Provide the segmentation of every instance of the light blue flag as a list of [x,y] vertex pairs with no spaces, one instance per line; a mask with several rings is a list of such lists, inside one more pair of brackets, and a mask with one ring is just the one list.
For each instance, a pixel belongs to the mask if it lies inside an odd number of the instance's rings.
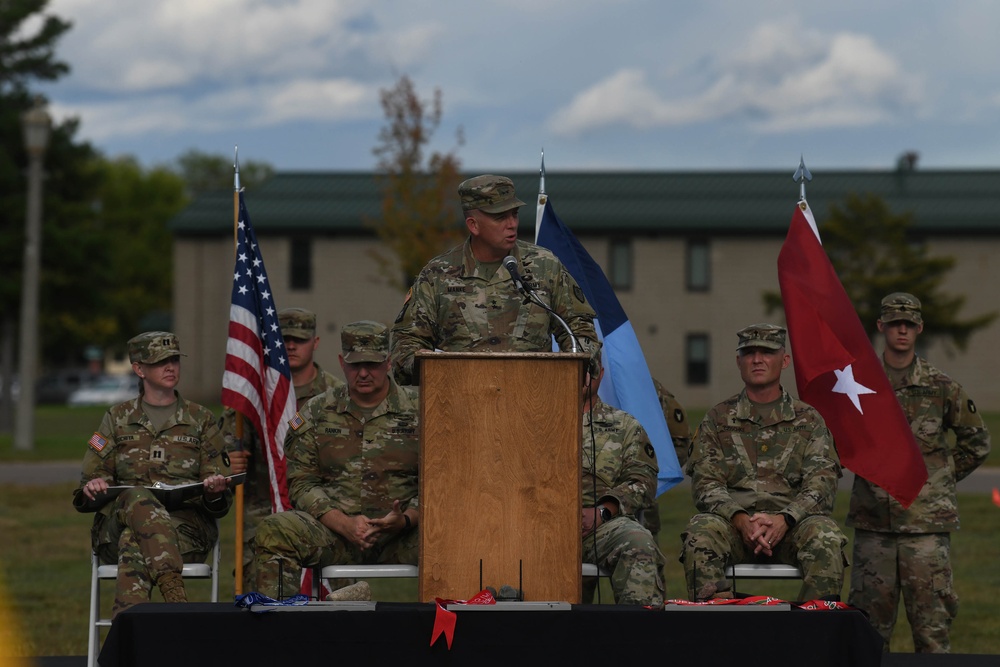
[[595,324],[598,334],[603,339],[603,357],[605,374],[598,393],[603,401],[633,415],[647,432],[655,451],[659,468],[656,494],[660,495],[684,479],[649,370],[636,335],[609,282],[601,269],[570,230],[557,217],[548,198],[543,201],[540,196],[536,243],[547,248],[557,256],[583,290],[588,301],[597,313]]

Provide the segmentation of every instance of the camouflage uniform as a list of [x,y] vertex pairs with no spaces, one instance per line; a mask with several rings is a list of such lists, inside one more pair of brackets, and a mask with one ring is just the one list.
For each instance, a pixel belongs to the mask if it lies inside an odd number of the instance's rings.
[[[658,380],[652,379],[664,415],[679,464],[683,468],[689,457],[691,444],[690,430],[685,411],[673,394],[666,389]],[[648,529],[655,539],[657,539],[661,524],[657,502],[654,496],[648,506],[644,507],[639,518],[644,526]]]
[[[249,566],[252,559],[252,541],[261,520],[272,513],[269,473],[260,438],[253,426],[244,418],[241,448],[254,454],[247,460],[247,476],[244,485],[244,531],[243,535],[244,591],[251,590],[253,583],[249,575]],[[344,386],[344,382],[314,363],[317,373],[312,382],[295,388],[297,409],[301,409],[310,399],[321,394],[328,389]],[[231,450],[236,447],[235,426],[236,413],[232,408],[226,408],[223,412],[223,428],[228,446]]]
[[[350,516],[381,518],[393,509],[393,500],[400,500],[403,509],[418,508],[419,394],[415,388],[398,386],[389,376],[388,396],[367,416],[352,402],[347,385],[331,389],[309,401],[298,415],[285,443],[290,500],[297,510],[267,516],[257,528],[254,562],[255,590],[273,597],[299,591],[301,568],[350,563],[417,563],[419,544],[416,526],[395,534],[382,534],[374,547],[363,552],[320,522],[319,518],[334,508]],[[354,363],[348,340],[353,330],[349,324],[343,331],[345,362]],[[384,348],[388,353],[388,332],[383,326]]]
[[[757,561],[794,564],[803,570],[803,583],[798,597],[803,600],[840,595],[843,582],[845,537],[831,516],[841,470],[838,456],[825,423],[817,411],[782,390],[780,399],[767,414],[760,414],[744,391],[715,406],[704,418],[695,436],[693,450],[686,472],[691,476],[693,498],[699,513],[692,518],[682,536],[682,554],[689,599],[700,600],[732,593],[724,574],[726,564]],[[730,521],[739,512],[783,514],[790,529],[774,548],[772,557],[755,556]],[[772,347],[780,337],[780,348],[784,347],[785,331],[776,326],[766,330],[758,325],[756,331],[747,328],[741,333],[741,347]]]
[[604,500],[615,500],[621,512],[583,538],[583,557],[585,561],[595,561],[601,568],[611,572],[611,583],[616,603],[623,604],[662,605],[664,597],[664,585],[660,574],[664,559],[652,536],[636,519],[637,512],[648,503],[655,490],[658,469],[653,448],[643,428],[633,416],[595,399],[592,409],[583,415],[583,464],[582,495],[584,507],[593,507]]
[[[950,652],[950,627],[957,613],[958,599],[954,589],[950,559],[950,532],[959,529],[956,482],[966,477],[987,458],[990,448],[990,436],[974,403],[959,384],[918,356],[900,380],[886,364],[887,375],[894,380],[894,389],[923,454],[929,478],[912,504],[906,510],[880,487],[856,475],[846,524],[855,528],[850,604],[866,611],[888,647],[895,623],[901,591],[917,652]],[[920,303],[913,296],[897,293],[883,300],[882,322],[904,319],[921,325]],[[956,434],[952,445],[946,435],[949,430]]]
[[[75,493],[74,504],[82,502],[82,490],[88,481],[100,477],[112,486],[134,486],[103,506],[96,514],[91,532],[92,547],[102,563],[119,565],[113,615],[134,604],[149,601],[154,582],[168,601],[183,600],[183,583],[179,576],[184,562],[203,562],[219,537],[215,521],[228,512],[233,497],[230,490],[211,503],[201,496],[187,501],[180,508],[167,508],[144,488],[158,482],[174,485],[200,482],[213,474],[230,474],[223,439],[213,416],[208,409],[185,400],[178,393],[175,414],[157,431],[142,409],[142,396],[109,408],[93,438],[83,460],[80,488]],[[129,340],[130,357],[144,363],[154,363],[178,353],[175,336],[164,332],[154,332]],[[148,340],[151,335],[173,341],[162,350]],[[145,345],[145,350],[136,350],[136,345]]]
[[[247,462],[247,476],[244,484],[243,543],[243,591],[252,590],[254,583],[250,574],[250,566],[253,556],[253,539],[260,521],[272,513],[272,506],[269,471],[261,439],[250,422],[244,418],[242,442],[237,447],[252,453]],[[312,312],[298,308],[282,309],[278,314],[279,323],[283,337],[290,337],[306,340],[315,337],[316,317]],[[294,387],[296,398],[296,408],[301,409],[309,399],[321,394],[329,388],[343,386],[343,381],[320,367],[317,363],[313,362],[316,373],[311,383]],[[227,407],[223,412],[222,426],[230,452],[236,448],[236,411]]]
[[[562,325],[543,308],[525,300],[512,284],[511,275],[504,266],[478,262],[472,253],[471,236],[465,243],[433,259],[423,268],[409,292],[393,327],[393,374],[400,384],[420,384],[414,364],[416,350],[552,352],[551,335],[555,336],[562,350],[572,350],[572,342]],[[524,282],[565,321],[578,340],[580,351],[591,355],[591,372],[598,371],[597,354],[600,348],[593,322],[595,315],[580,287],[557,258],[549,250],[518,240],[510,255],[518,260]],[[460,186],[463,208],[493,212],[523,205],[514,195],[512,182],[504,177],[484,176],[467,181]]]

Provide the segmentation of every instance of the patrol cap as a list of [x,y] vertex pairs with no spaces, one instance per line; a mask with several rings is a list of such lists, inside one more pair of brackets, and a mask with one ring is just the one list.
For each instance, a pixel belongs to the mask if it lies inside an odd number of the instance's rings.
[[389,357],[389,342],[390,336],[389,329],[382,323],[371,321],[360,321],[345,325],[342,329],[341,334],[343,359],[347,363],[374,362],[383,362]]
[[278,318],[282,336],[306,340],[314,337],[316,328],[316,315],[310,311],[300,308],[287,308],[279,311]]
[[786,341],[786,328],[771,324],[762,323],[749,326],[737,332],[738,342],[737,350],[750,347],[758,347],[776,350],[784,348]]
[[884,323],[904,320],[918,325],[922,323],[921,301],[911,294],[902,292],[896,292],[888,295],[881,301],[881,309],[880,320]]
[[494,175],[481,175],[467,180],[461,183],[458,189],[463,211],[478,209],[488,213],[499,213],[525,205],[525,203],[516,197],[512,180],[506,177]]
[[130,363],[143,363],[150,364],[157,363],[174,356],[187,356],[180,352],[178,339],[174,333],[162,331],[143,332],[129,340],[127,344]]

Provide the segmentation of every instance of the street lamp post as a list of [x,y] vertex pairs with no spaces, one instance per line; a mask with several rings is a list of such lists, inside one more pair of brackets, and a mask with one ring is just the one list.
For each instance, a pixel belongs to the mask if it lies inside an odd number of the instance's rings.
[[25,146],[29,158],[28,179],[28,188],[20,328],[19,380],[20,384],[14,439],[15,448],[21,450],[33,450],[34,438],[35,385],[37,369],[38,345],[38,324],[41,242],[43,161],[48,144],[51,128],[51,120],[42,98],[37,98],[33,107],[22,116]]

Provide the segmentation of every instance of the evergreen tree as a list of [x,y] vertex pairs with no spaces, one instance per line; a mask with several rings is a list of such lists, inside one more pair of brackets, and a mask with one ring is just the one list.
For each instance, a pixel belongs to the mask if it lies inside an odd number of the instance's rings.
[[[964,350],[971,335],[991,323],[998,314],[994,312],[967,319],[960,319],[959,314],[966,301],[965,296],[946,293],[941,287],[956,261],[953,257],[932,255],[927,241],[914,231],[913,213],[894,214],[882,199],[874,195],[849,194],[841,205],[831,205],[829,217],[817,225],[823,245],[870,338],[876,335],[882,297],[898,291],[911,293],[921,301],[924,321],[924,335],[950,340],[957,348]],[[768,313],[781,306],[780,294],[772,292],[763,295]]]

